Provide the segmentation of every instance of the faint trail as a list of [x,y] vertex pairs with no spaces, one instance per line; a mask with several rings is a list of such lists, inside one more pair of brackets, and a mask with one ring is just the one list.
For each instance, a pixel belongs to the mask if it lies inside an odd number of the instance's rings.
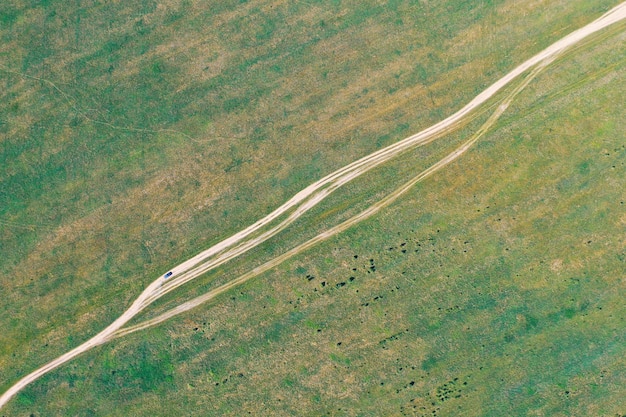
[[[91,339],[19,380],[0,397],[0,409],[20,390],[44,374],[88,350],[112,339],[154,325],[203,303],[220,294],[262,273],[289,258],[373,215],[393,202],[417,183],[461,156],[484,134],[506,109],[515,96],[540,72],[565,50],[590,35],[608,26],[626,18],[626,2],[615,7],[593,22],[561,39],[520,65],[482,92],[460,110],[444,120],[412,136],[354,162],[305,188],[277,209],[259,221],[172,269],[174,276],[169,280],[164,282],[161,277],[150,284],[118,319]],[[176,288],[254,247],[278,233],[338,188],[364,173],[407,150],[430,142],[465,123],[475,110],[516,78],[532,69],[526,77],[499,105],[494,112],[472,137],[453,152],[369,208],[359,214],[239,277],[201,296],[180,305],[146,322],[121,330],[124,325],[153,302]],[[287,217],[268,230],[262,230],[282,216]]]
[[29,229],[27,230],[33,231],[37,229],[54,230],[56,229],[54,227],[42,224],[31,224],[16,222],[5,220],[0,220],[0,225],[3,225],[7,227],[16,228]]
[[152,129],[123,126],[118,125],[108,122],[92,118],[76,106],[76,101],[73,97],[66,93],[50,80],[11,70],[0,64],[0,70],[4,71],[4,72],[16,75],[22,78],[35,80],[47,84],[61,95],[67,102],[75,113],[86,120],[94,124],[102,125],[112,129],[129,132],[154,134],[167,133],[175,135],[179,135],[194,142],[201,143],[209,141],[194,138],[180,131],[173,129]]

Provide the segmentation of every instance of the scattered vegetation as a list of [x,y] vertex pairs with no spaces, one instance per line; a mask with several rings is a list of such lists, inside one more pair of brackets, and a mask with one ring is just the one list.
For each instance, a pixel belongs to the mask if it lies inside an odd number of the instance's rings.
[[[0,167],[0,293],[0,392],[34,368],[77,345],[116,318],[144,286],[169,267],[241,228],[320,176],[445,117],[511,67],[613,5],[606,2],[573,1],[531,5],[514,2],[271,2],[119,2],[81,6],[52,0],[35,4],[17,1],[0,5],[1,64]],[[164,324],[97,348],[24,389],[0,415],[162,415],[203,413],[209,415],[525,415],[622,415],[625,380],[623,273],[626,257],[623,240],[626,145],[623,136],[623,24],[601,39],[560,60],[527,89],[471,153],[420,185],[385,212],[200,308]],[[454,137],[408,155],[402,162],[360,179],[315,212],[288,236],[269,243],[191,286],[181,298],[233,276],[304,236],[315,223],[333,222],[371,200],[454,145]]]

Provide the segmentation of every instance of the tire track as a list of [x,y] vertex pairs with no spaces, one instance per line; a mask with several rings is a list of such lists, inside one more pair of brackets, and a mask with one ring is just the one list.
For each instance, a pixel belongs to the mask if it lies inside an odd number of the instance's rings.
[[460,157],[495,123],[508,107],[514,98],[518,94],[544,69],[546,65],[542,65],[532,72],[519,87],[514,90],[470,139],[465,142],[451,153],[415,177],[375,204],[360,213],[320,234],[306,242],[292,249],[239,277],[204,294],[182,304],[158,316],[135,325],[116,331],[110,339],[121,337],[151,327],[198,306],[235,287],[271,269],[294,256],[337,234],[370,217],[391,204],[408,191],[416,184]]
[[[195,307],[275,266],[289,258],[373,215],[393,202],[417,183],[461,156],[481,137],[506,109],[515,96],[540,72],[565,50],[602,29],[626,18],[626,2],[620,4],[589,24],[571,33],[515,68],[478,95],[460,110],[444,120],[414,135],[360,159],[308,186],[270,214],[243,230],[173,268],[174,277],[164,285],[161,277],[151,283],[119,318],[91,339],[20,379],[0,397],[0,409],[23,388],[40,377],[82,353],[115,338],[146,328]],[[505,98],[490,117],[472,137],[453,152],[374,205],[355,216],[239,277],[201,296],[180,305],[150,320],[122,330],[123,326],[153,302],[176,288],[254,247],[278,233],[337,189],[353,179],[407,150],[430,142],[467,122],[472,117],[472,113],[512,81],[532,69],[530,73],[519,86]],[[268,230],[262,230],[284,215],[288,217]]]

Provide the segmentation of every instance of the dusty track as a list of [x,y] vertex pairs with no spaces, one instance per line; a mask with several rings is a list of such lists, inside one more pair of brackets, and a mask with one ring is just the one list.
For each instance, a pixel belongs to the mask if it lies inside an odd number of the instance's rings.
[[230,281],[225,284],[180,305],[153,318],[132,326],[116,331],[111,338],[116,338],[151,327],[198,306],[223,293],[241,284],[278,265],[290,258],[329,238],[370,217],[399,198],[416,184],[461,156],[493,125],[506,109],[515,96],[534,78],[545,68],[547,64],[539,66],[498,106],[496,110],[471,138],[445,157],[422,172],[381,200],[360,213],[320,234],[313,238],[237,278]]
[[[0,409],[24,387],[48,372],[94,347],[120,336],[149,327],[190,309],[254,277],[291,257],[369,217],[394,201],[414,185],[459,157],[497,120],[517,94],[542,70],[564,51],[589,36],[608,26],[626,18],[626,2],[617,6],[588,25],[568,35],[520,65],[482,92],[460,110],[444,120],[412,136],[358,160],[314,183],[298,193],[277,209],[259,221],[172,269],[174,276],[166,282],[160,277],[149,285],[123,314],[109,326],[88,341],[34,371],[17,382],[0,397]],[[515,79],[532,69],[520,85],[505,97],[487,121],[471,138],[453,152],[363,212],[239,277],[201,296],[180,305],[150,320],[122,330],[124,325],[153,302],[176,288],[254,247],[280,232],[338,188],[364,173],[409,149],[428,143],[468,122],[477,109]]]

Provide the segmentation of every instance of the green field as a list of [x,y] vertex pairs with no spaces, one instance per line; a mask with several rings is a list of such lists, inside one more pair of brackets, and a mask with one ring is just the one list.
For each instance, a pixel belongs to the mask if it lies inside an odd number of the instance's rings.
[[[170,268],[255,221],[316,179],[445,118],[519,63],[616,5],[614,1],[479,2],[345,1],[78,2],[13,0],[0,4],[0,186],[0,393],[26,374],[94,335],[122,313],[146,285]],[[616,416],[626,414],[626,184],[625,23],[620,24],[576,48],[539,75],[469,153],[428,179],[377,216],[203,306],[156,327],[98,347],[30,385],[1,411],[0,415],[210,415],[455,416],[459,415]],[[342,189],[283,234],[160,301],[147,317],[231,279],[378,199],[446,154],[485,119],[484,113],[466,127],[366,175]]]

